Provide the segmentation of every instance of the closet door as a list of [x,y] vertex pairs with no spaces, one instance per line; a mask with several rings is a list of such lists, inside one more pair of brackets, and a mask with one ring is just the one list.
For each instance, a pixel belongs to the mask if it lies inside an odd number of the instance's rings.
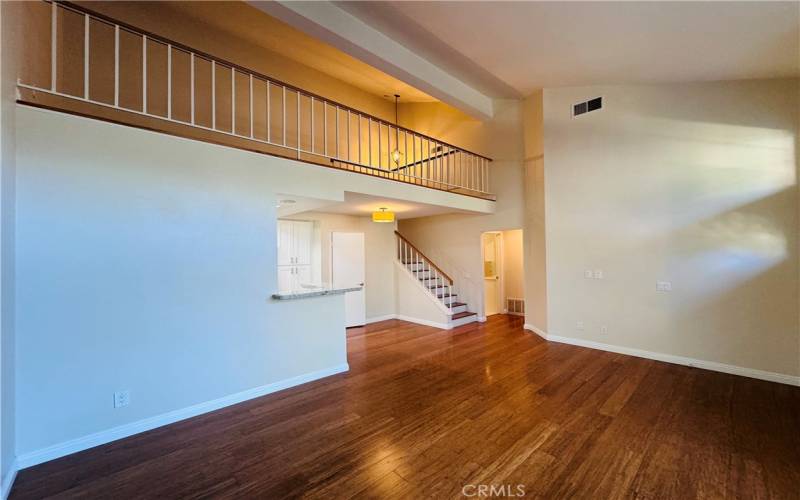
[[294,265],[311,266],[313,238],[313,223],[305,221],[296,221],[293,226],[294,236]]
[[278,236],[277,240],[278,246],[278,265],[283,266],[292,265],[294,260],[294,238],[293,234],[294,222],[285,220],[278,220]]

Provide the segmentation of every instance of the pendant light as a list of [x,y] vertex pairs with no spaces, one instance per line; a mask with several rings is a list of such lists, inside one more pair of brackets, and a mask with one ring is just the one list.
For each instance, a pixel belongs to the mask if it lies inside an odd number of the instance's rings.
[[399,149],[399,136],[398,113],[398,108],[399,94],[394,94],[395,102],[395,148],[390,154],[391,159],[398,167],[403,156]]
[[395,218],[395,213],[390,211],[387,208],[383,207],[377,211],[372,213],[372,218],[373,222],[382,223],[389,223],[394,222]]

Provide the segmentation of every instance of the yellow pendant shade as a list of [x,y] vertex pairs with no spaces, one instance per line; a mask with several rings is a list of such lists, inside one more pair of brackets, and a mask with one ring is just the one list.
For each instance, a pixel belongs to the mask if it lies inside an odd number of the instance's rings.
[[386,208],[381,208],[377,211],[372,213],[372,218],[373,222],[383,223],[387,223],[394,222],[395,218],[395,213],[390,211]]

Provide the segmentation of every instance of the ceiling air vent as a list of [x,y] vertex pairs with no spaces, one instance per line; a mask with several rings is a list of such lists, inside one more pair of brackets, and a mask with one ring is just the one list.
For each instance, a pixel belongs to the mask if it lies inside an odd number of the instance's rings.
[[583,114],[593,111],[597,110],[602,109],[602,97],[598,97],[593,99],[579,103],[573,105],[573,118]]

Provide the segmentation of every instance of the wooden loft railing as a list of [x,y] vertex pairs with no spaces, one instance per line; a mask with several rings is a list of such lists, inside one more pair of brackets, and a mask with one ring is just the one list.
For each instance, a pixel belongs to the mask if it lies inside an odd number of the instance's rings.
[[71,3],[43,0],[36,3],[39,23],[47,33],[25,33],[28,47],[39,48],[40,54],[26,54],[27,74],[19,77],[20,102],[173,134],[218,143],[430,188],[493,200],[489,187],[489,175],[491,159],[426,135],[394,124],[334,101]]

